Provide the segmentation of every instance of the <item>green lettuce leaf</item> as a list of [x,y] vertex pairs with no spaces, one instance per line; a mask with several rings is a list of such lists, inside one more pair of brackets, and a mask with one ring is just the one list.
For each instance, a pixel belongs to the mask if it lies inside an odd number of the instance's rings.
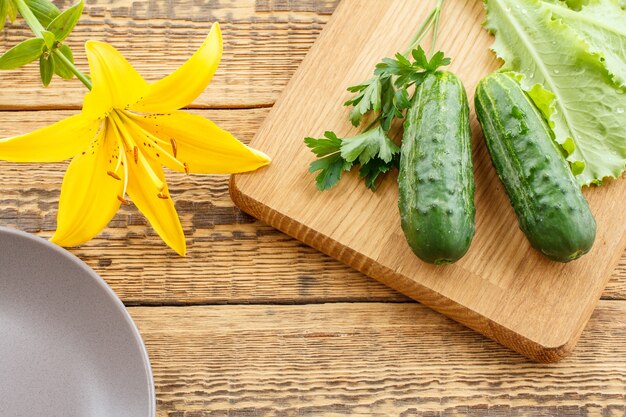
[[545,3],[555,17],[560,18],[563,22],[576,31],[580,38],[588,44],[592,52],[600,54],[603,58],[607,68],[621,86],[626,86],[626,11],[622,10],[620,6],[616,0],[592,1],[579,12],[575,12],[560,4]]
[[[558,0],[544,0],[553,3],[565,4],[568,7],[575,10],[581,10],[581,8],[589,4],[595,0],[562,0],[564,1]],[[626,11],[626,0],[615,0],[619,7]]]
[[588,3],[588,0],[565,0],[566,5],[571,8],[576,10],[580,10],[582,7]]
[[542,111],[553,129],[556,140],[567,153],[574,172],[583,171],[576,177],[581,185],[600,184],[605,177],[618,177],[625,171],[626,157],[626,140],[625,136],[626,116],[626,90],[617,86],[598,54],[592,53],[588,45],[577,36],[576,32],[560,21],[553,19],[550,9],[539,0],[487,0],[487,16],[486,28],[497,36],[492,49],[505,62],[504,69],[522,74],[521,84]]

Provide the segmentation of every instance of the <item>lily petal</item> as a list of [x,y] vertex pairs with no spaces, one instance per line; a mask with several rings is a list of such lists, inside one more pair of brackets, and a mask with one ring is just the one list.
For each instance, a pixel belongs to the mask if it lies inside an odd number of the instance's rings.
[[87,150],[73,159],[65,175],[61,190],[57,222],[57,230],[50,240],[62,246],[75,246],[83,243],[93,238],[108,224],[120,207],[120,201],[118,197],[123,193],[123,172],[114,173],[117,162],[115,158],[119,153],[111,125],[107,124],[106,128],[102,129]]
[[[160,191],[153,186],[148,173],[143,164],[135,164],[129,171],[128,193],[133,202],[148,220],[154,229],[168,246],[175,250],[180,256],[185,256],[186,250],[186,243],[185,238],[179,218],[168,190],[167,185]],[[151,161],[147,160],[154,173],[166,184],[163,172],[159,165]]]
[[139,102],[131,106],[132,111],[151,113],[165,113],[174,111],[189,105],[206,89],[219,65],[223,48],[221,31],[218,23],[214,23],[208,36],[200,48],[193,54],[191,58],[175,71],[161,80],[149,85],[147,92]]
[[0,159],[15,162],[56,162],[68,159],[78,154],[87,147],[96,135],[99,123],[82,115],[78,114],[65,119],[52,125],[36,130],[30,133],[0,140]]
[[[271,159],[263,153],[247,146],[238,140],[230,133],[220,128],[208,119],[181,111],[169,114],[145,116],[137,116],[133,119],[144,129],[160,139],[166,144],[175,144],[176,150],[176,159],[187,165],[189,173],[231,174],[255,170],[270,163]],[[166,158],[159,161],[172,170],[183,172],[179,165],[173,164]]]
[[137,102],[146,92],[148,86],[146,82],[128,62],[119,51],[107,43],[89,40],[85,45],[93,86],[92,90],[85,96],[83,112],[95,118],[101,117],[107,114],[111,108],[123,109]]

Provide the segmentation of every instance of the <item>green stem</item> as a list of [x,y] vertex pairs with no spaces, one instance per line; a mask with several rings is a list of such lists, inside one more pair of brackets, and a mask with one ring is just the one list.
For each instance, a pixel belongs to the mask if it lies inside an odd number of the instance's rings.
[[[13,0],[20,14],[37,38],[44,38],[42,33],[45,29],[25,2],[24,0]],[[61,52],[57,47],[52,51],[71,71],[90,91],[92,88],[92,84],[88,77],[84,74],[64,55]]]
[[419,44],[428,33],[434,25],[433,35],[433,39],[432,48],[431,54],[434,54],[434,49],[437,38],[438,33],[438,29],[441,11],[443,4],[445,0],[437,0],[436,5],[429,14],[416,33],[411,41],[410,46],[404,54],[407,58],[411,53]]
[[430,13],[426,19],[415,34],[410,43],[408,48],[404,54],[406,57],[410,54],[421,41],[430,28],[434,16],[436,12],[436,7]]
[[64,64],[68,66],[68,67],[77,78],[90,90],[92,89],[92,84],[91,80],[76,67],[58,48],[54,49],[54,53]]
[[443,6],[444,0],[438,0],[437,3],[436,10],[437,8],[437,13],[434,21],[434,25],[432,41],[431,50],[431,57],[435,54],[436,50],[436,44],[438,35],[439,23],[441,12],[441,10]]
[[20,14],[24,19],[33,32],[37,37],[42,37],[42,31],[46,29],[44,28],[33,13],[23,0],[13,0]]

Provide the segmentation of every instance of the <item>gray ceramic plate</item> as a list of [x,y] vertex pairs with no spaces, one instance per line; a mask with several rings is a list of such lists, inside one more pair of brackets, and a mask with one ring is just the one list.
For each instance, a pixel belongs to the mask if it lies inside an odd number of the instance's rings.
[[149,360],[139,333],[122,303],[102,279],[80,260],[64,250],[42,239],[10,229],[0,228],[0,415],[14,417],[153,417],[155,413],[155,397]]

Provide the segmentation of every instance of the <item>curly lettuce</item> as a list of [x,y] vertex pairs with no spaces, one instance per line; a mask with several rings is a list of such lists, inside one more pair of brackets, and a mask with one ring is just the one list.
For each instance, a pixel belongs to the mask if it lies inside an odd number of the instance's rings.
[[620,6],[616,0],[606,0],[604,1],[592,1],[578,12],[573,11],[561,4],[545,3],[553,15],[561,20],[575,31],[579,37],[589,45],[591,51],[600,55],[609,71],[620,86],[626,86],[626,12]]
[[567,154],[567,158],[581,185],[601,184],[604,178],[621,176],[625,170],[626,158],[626,90],[617,84],[608,70],[602,56],[596,52],[570,27],[560,19],[554,17],[549,5],[539,0],[488,0],[486,28],[497,37],[491,49],[504,61],[503,69],[521,74],[521,84],[550,123],[557,141]]
[[[596,0],[562,0],[564,1],[556,0],[545,0],[554,3],[562,3],[566,5],[570,8],[576,10],[580,10],[584,6],[588,5],[592,1],[598,1]],[[622,9],[626,9],[626,0],[614,0]]]

